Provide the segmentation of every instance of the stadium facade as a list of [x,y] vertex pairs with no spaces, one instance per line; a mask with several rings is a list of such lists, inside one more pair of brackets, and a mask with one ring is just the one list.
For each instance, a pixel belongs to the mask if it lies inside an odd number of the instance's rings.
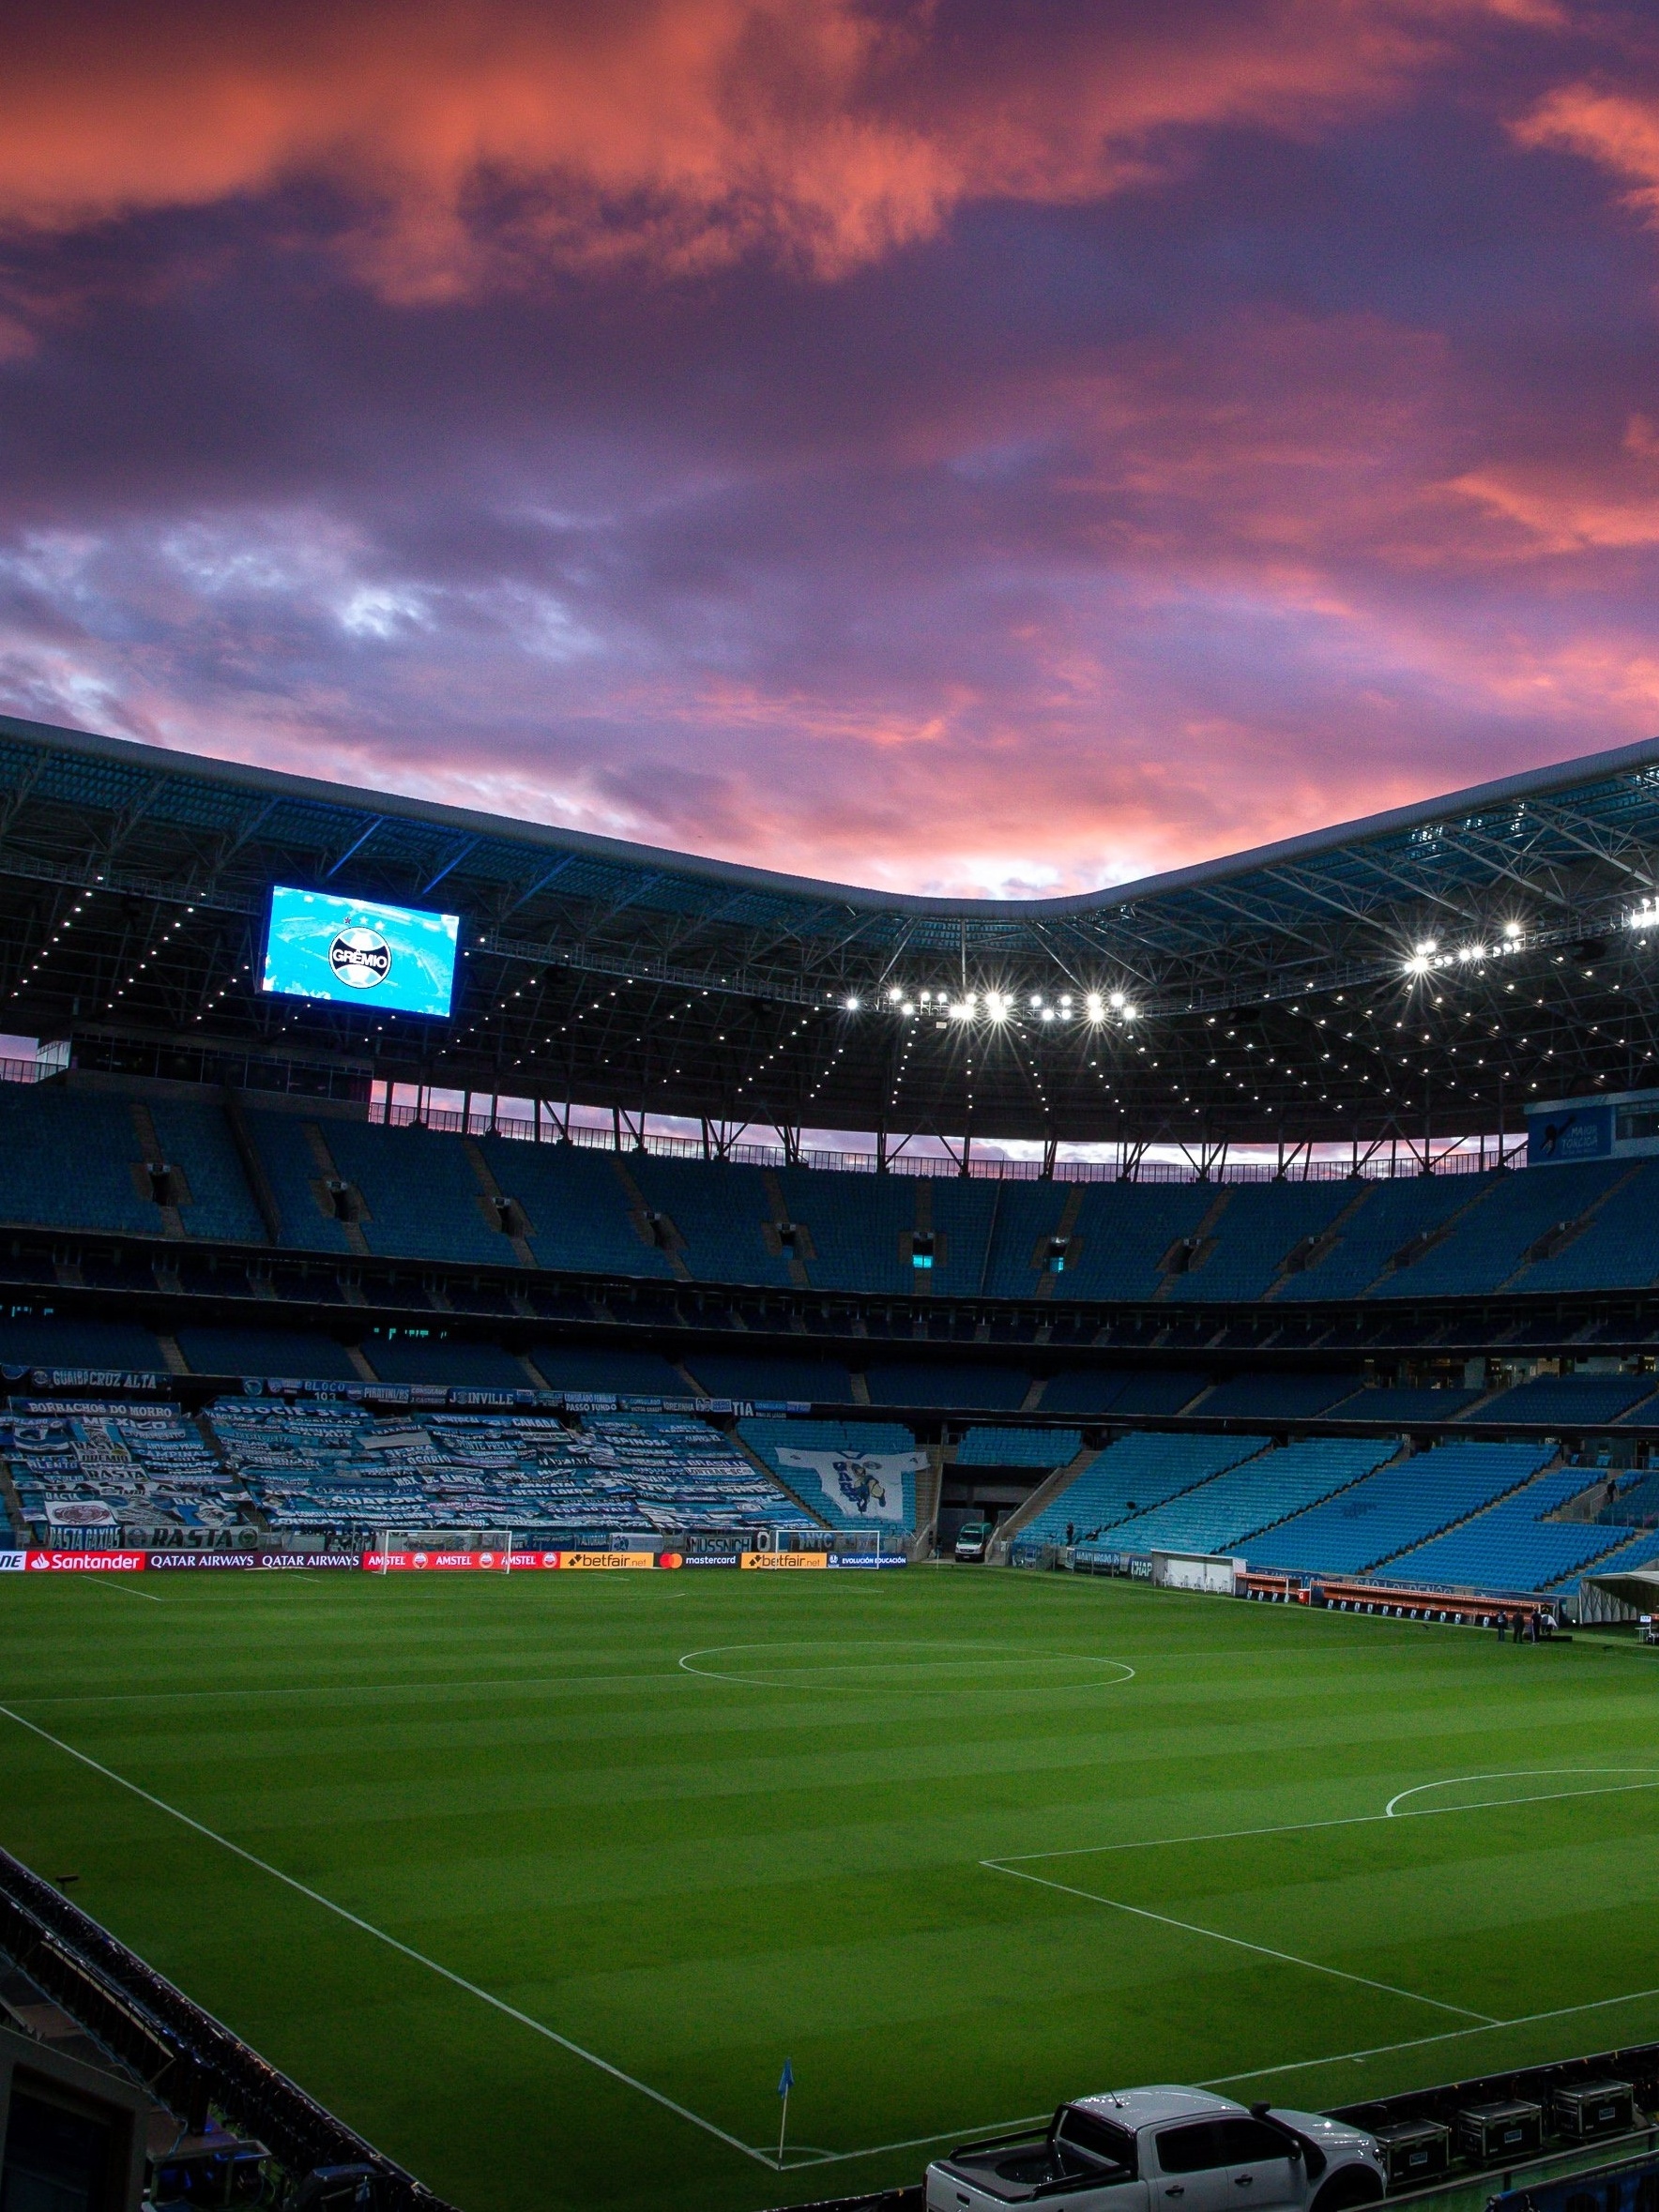
[[[23,723],[0,721],[4,1026],[43,1044],[0,1085],[0,1352],[23,1401],[0,1440],[13,1538],[267,1546],[418,1524],[734,1538],[872,1531],[918,1550],[974,1512],[1000,1516],[1016,1555],[1240,1547],[1288,1573],[1408,1571],[1436,1583],[1542,1590],[1653,1551],[1646,1464],[1659,1432],[1659,1033],[1654,1025],[1659,740],[1106,893],[1022,904],[906,898],[802,881]],[[857,1167],[809,1164],[804,1130],[870,1131]],[[1029,1174],[982,1174],[975,1141],[1036,1140]],[[147,1391],[176,1408],[172,1423],[112,1411],[101,1444],[74,1426]],[[1255,1181],[1227,1170],[1233,1144],[1268,1156]],[[680,1116],[699,1136],[659,1142],[648,1117]],[[80,1390],[93,1410],[52,1419],[53,1393]],[[943,1158],[901,1149],[918,1130],[946,1140]],[[1105,1164],[1067,1163],[1062,1146],[1110,1147]],[[1149,1171],[1175,1144],[1188,1172]]]

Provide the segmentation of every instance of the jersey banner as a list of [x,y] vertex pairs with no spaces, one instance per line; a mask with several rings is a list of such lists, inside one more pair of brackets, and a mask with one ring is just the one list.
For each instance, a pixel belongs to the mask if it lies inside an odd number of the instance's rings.
[[785,1476],[811,1476],[812,1483],[796,1483],[809,1505],[817,1505],[814,1485],[837,1516],[902,1528],[906,1521],[904,1477],[927,1466],[925,1452],[876,1454],[847,1450],[779,1447],[775,1456]]

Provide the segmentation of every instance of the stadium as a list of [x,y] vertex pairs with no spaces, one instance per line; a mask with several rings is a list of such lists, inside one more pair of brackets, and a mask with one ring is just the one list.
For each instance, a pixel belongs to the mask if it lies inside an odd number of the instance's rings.
[[[1526,2107],[1559,2158],[1609,2068],[1621,2144],[1659,2097],[1659,1963],[1644,1910],[1659,1779],[1642,1625],[1659,1558],[1659,739],[1090,896],[1003,902],[879,895],[0,719],[0,989],[17,1055],[0,1067],[6,1843],[0,2002],[81,2064],[108,2053],[219,2162],[180,2201],[239,2202],[228,2142],[308,2181],[297,2203],[769,2207],[908,2189],[951,2148],[1042,2124],[1060,2102],[1151,2081],[1454,2141],[1434,2114]],[[1448,2154],[1476,2198],[1522,2160],[1511,2143]]]

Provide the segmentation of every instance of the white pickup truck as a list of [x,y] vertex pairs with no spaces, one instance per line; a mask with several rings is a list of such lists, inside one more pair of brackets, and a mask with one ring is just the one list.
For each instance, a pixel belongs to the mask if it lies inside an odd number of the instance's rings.
[[1000,2212],[1009,2205],[1041,2203],[1044,2212],[1346,2212],[1380,2202],[1387,2186],[1383,2162],[1372,2137],[1323,2115],[1259,2105],[1250,2107],[1198,2090],[1163,2084],[1088,2097],[1058,2107],[1045,2132],[971,2144],[929,2166],[926,2180],[926,2212]]

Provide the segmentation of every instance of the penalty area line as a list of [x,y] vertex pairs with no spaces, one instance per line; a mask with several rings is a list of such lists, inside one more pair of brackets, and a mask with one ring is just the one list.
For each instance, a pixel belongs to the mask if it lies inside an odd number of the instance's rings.
[[1380,2056],[1453,2040],[1524,2027],[1599,2010],[1659,1998],[1659,1988],[1651,1988],[1564,2007],[1560,2007],[1488,2023],[1436,2032],[1430,2035],[1335,2054],[1284,2063],[1211,2078],[1197,2086],[1214,2088]]
[[658,2090],[433,1959],[241,1846],[6,1705],[0,1705],[0,1715],[196,1833],[419,1965],[753,2160],[778,2171],[776,2156],[751,2146]]
[[1441,2000],[1278,1949],[1068,1885],[989,1858],[980,1862],[983,1868],[1166,1927],[1406,2000],[1452,2013],[1488,2028],[1505,2024],[1476,2009]]

